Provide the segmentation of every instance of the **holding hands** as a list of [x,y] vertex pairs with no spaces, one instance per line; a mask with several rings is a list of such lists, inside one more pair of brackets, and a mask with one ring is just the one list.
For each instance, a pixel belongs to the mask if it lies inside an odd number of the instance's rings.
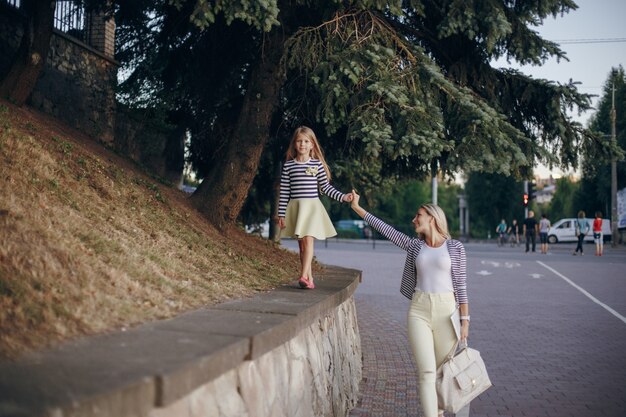
[[355,189],[352,189],[352,192],[349,194],[351,197],[349,201],[352,203],[351,206],[354,210],[354,208],[359,206],[360,195],[357,193]]

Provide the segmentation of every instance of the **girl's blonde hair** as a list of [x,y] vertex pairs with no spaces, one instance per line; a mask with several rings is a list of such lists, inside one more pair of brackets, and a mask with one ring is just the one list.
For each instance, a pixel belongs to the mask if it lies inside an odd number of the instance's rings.
[[581,210],[578,213],[578,218],[585,218],[586,216],[586,215],[585,211]]
[[[436,233],[445,239],[450,239],[451,237],[448,229],[447,220],[444,212],[438,205],[430,203],[421,204],[420,208],[424,209],[427,213],[434,218],[434,224],[432,227],[431,233]],[[425,236],[419,236],[423,239]]]
[[311,158],[320,160],[326,172],[327,177],[329,182],[331,179],[331,173],[329,168],[325,160],[323,152],[321,148],[314,132],[311,128],[304,126],[299,126],[295,131],[293,135],[286,154],[286,160],[296,159],[297,153],[295,146],[296,139],[300,136],[305,136],[311,141],[313,148],[310,153]]

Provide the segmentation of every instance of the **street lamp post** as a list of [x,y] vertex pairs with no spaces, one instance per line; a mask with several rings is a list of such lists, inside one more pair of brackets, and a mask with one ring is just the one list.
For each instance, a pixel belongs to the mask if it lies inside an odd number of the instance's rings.
[[[611,164],[611,216],[612,234],[611,243],[612,247],[617,247],[618,233],[617,206],[617,178],[616,159],[614,155]],[[615,85],[613,80],[612,97],[612,107],[610,115],[611,119],[611,139],[614,145],[616,145],[616,120],[615,97]]]

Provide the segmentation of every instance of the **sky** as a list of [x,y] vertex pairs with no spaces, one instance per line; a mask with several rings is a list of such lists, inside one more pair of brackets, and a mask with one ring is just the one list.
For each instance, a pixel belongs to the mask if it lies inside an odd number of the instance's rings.
[[[626,0],[574,0],[579,8],[565,15],[546,19],[541,26],[535,28],[543,38],[559,43],[569,60],[558,62],[553,58],[541,66],[521,66],[501,60],[492,65],[499,67],[512,67],[536,78],[542,78],[566,84],[570,79],[580,82],[578,89],[583,93],[601,95],[603,86],[608,78],[612,67],[622,66],[626,68]],[[556,178],[565,174],[556,168],[551,171],[546,167],[540,166],[535,172],[542,177],[547,177],[551,174]],[[581,115],[573,114],[571,115],[585,126],[594,112],[589,111]],[[594,97],[593,105],[597,105],[598,97]]]

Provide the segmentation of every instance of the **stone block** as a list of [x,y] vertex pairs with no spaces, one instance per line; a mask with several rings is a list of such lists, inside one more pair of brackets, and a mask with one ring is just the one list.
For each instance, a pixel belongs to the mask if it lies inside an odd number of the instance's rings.
[[359,271],[329,269],[318,281],[319,290],[311,291],[285,287],[258,296],[184,314],[175,318],[146,324],[131,330],[77,340],[54,349],[27,355],[15,363],[0,363],[0,415],[9,417],[28,416],[64,417],[101,416],[198,417],[207,415],[225,417],[292,417],[345,416],[356,401],[361,373],[361,354],[354,301],[350,297],[356,287]]

